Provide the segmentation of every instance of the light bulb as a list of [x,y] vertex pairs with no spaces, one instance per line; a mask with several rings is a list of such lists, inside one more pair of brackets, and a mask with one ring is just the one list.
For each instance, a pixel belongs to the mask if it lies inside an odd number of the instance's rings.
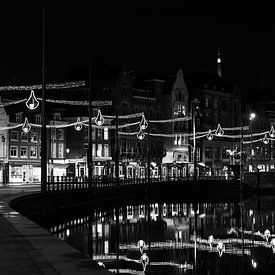
[[145,134],[142,130],[141,128],[137,134],[137,138],[140,140],[143,140],[145,136]]
[[31,126],[28,121],[27,117],[26,117],[24,122],[22,126],[22,128],[23,132],[28,133],[30,131],[31,127]]
[[225,246],[222,241],[219,241],[217,245],[217,249],[219,253],[220,258],[225,250]]
[[78,131],[82,130],[83,125],[81,121],[80,120],[80,116],[79,118],[78,116],[77,121],[74,125],[75,130]]
[[26,100],[26,105],[28,109],[32,110],[36,109],[39,105],[39,101],[37,99],[34,94],[34,92],[32,89],[29,97],[27,101]]
[[141,254],[143,254],[144,248],[145,250],[146,245],[144,241],[145,240],[139,240],[137,244],[139,248]]
[[224,133],[223,129],[221,127],[219,123],[215,132],[216,135],[218,136],[222,136]]
[[275,138],[275,130],[272,124],[270,131],[269,132],[269,136],[273,138],[274,136]]
[[211,131],[211,129],[209,129],[209,130],[206,137],[207,137],[207,139],[211,141],[212,139],[213,141],[214,136]]
[[95,122],[98,126],[100,126],[104,124],[104,119],[101,113],[100,109],[99,109],[96,117]]
[[264,144],[268,144],[269,142],[269,137],[268,139],[267,134],[265,134],[264,138],[262,140]]
[[142,115],[142,117],[141,121],[139,125],[142,130],[144,130],[148,127],[148,123],[147,120],[146,120],[144,115]]

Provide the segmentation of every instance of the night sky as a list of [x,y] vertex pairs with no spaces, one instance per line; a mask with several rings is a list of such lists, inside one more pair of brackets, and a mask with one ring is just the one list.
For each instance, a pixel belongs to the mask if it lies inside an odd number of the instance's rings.
[[[256,4],[246,5],[231,1],[218,1],[176,1],[160,0],[158,1],[90,1],[91,6],[81,5],[80,1],[70,4],[46,4],[46,37],[47,77],[48,81],[63,81],[69,69],[75,67],[81,67],[87,65],[90,56],[108,65],[120,65],[123,61],[127,64],[130,70],[135,70],[138,74],[152,72],[166,74],[174,73],[181,67],[186,77],[194,70],[199,69],[215,72],[217,48],[221,48],[223,63],[222,68],[224,78],[230,83],[237,83],[245,92],[258,88],[260,80],[264,78],[267,89],[271,94],[272,80],[275,74],[274,63],[274,34],[275,20],[274,7],[271,3],[260,1]],[[32,84],[41,81],[41,62],[42,10],[40,1],[18,1],[1,7],[0,25],[1,30],[0,45],[1,49],[0,54],[0,85],[11,84]]]

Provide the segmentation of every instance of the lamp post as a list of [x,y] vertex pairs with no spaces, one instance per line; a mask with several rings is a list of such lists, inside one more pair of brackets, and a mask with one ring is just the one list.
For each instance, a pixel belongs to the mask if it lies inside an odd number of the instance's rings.
[[252,141],[252,133],[253,119],[255,119],[256,115],[255,113],[250,113],[250,118],[249,116],[250,124],[250,151],[251,165],[252,173],[254,169],[253,168],[253,156]]
[[195,99],[191,101],[192,113],[193,131],[193,161],[194,167],[193,180],[197,180],[197,159],[196,152],[197,154],[196,141],[196,122],[197,112],[199,107],[199,103],[200,103],[198,99],[196,97]]
[[46,191],[47,171],[47,133],[46,126],[47,122],[46,113],[45,92],[46,87],[45,84],[45,8],[43,5],[43,17],[42,44],[42,100],[41,105],[42,117],[41,138],[41,191],[44,192]]

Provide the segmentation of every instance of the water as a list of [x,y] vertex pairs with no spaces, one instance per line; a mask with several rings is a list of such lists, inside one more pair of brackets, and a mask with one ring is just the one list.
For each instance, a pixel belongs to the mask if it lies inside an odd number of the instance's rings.
[[71,218],[68,213],[53,224],[47,226],[51,233],[66,241],[89,257],[96,261],[106,269],[123,274],[240,274],[273,274],[275,263],[275,236],[274,219],[275,201],[273,196],[262,196],[260,197],[251,197],[245,201],[212,203],[196,202],[161,202],[128,204],[115,208],[105,206],[82,210],[78,214],[72,213]]

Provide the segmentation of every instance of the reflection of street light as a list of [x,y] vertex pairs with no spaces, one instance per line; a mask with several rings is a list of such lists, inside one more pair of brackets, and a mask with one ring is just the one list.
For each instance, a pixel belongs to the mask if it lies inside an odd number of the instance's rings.
[[255,113],[250,113],[250,118],[249,116],[250,124],[250,150],[251,164],[252,172],[253,170],[253,155],[254,155],[252,147],[252,131],[253,119],[255,119],[256,115]]

